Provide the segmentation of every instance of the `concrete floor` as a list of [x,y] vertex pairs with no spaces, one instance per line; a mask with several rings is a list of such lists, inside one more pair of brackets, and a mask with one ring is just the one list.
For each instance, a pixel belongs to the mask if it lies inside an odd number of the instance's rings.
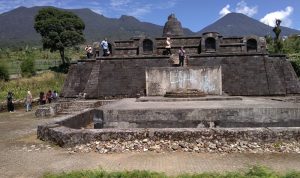
[[[36,139],[36,128],[38,124],[49,122],[56,118],[49,118],[39,119],[35,118],[33,112],[24,112],[24,110],[19,110],[14,113],[0,113],[0,177],[40,177],[46,172],[57,172],[87,169],[95,169],[99,168],[110,171],[129,170],[146,170],[162,172],[171,175],[175,175],[183,173],[192,173],[209,172],[214,171],[219,172],[232,171],[249,168],[249,166],[258,164],[267,166],[279,172],[285,172],[291,170],[296,170],[300,171],[300,154],[221,154],[199,153],[183,153],[179,152],[163,153],[152,153],[154,152],[138,153],[106,154],[90,153],[80,153],[70,154],[67,149],[58,147]],[[115,103],[115,107],[126,108],[130,108],[133,106],[125,104],[136,99],[126,99],[119,103]],[[33,145],[50,145],[51,149],[40,149],[42,150],[28,149]],[[255,103],[268,104],[265,100],[249,98],[249,104],[255,105]],[[146,102],[148,103],[140,103],[142,108],[148,105],[152,107],[171,107],[162,104],[158,106],[154,103]],[[274,101],[270,106],[280,104],[289,107],[298,107],[298,104],[283,103]],[[221,107],[223,104],[212,102],[213,107]],[[183,107],[194,105],[186,103]],[[177,102],[171,106],[179,106]],[[229,106],[234,104],[227,102]]]
[[[104,109],[128,110],[135,109],[177,109],[202,108],[207,109],[212,108],[210,109],[223,108],[221,109],[228,108],[296,108],[300,109],[300,103],[286,102],[290,100],[284,97],[206,97],[207,98],[215,98],[210,100],[205,101],[204,98],[199,98],[198,102],[195,98],[190,98],[190,100],[182,101],[179,99],[175,100],[171,98],[157,97],[146,97],[143,99],[147,99],[147,102],[136,102],[136,98],[131,98],[123,99],[119,101],[102,107]],[[230,98],[235,98],[231,100]]]

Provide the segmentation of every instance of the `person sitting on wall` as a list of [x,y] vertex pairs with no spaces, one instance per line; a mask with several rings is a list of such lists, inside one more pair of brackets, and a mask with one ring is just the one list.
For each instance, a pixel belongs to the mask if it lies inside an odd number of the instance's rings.
[[88,59],[90,59],[93,55],[92,51],[92,47],[89,45],[88,44],[85,48],[86,54]]
[[103,50],[103,56],[109,56],[110,52],[109,53],[107,38],[106,38],[101,42],[101,46]]
[[54,90],[54,92],[52,94],[52,98],[53,102],[56,102],[58,100],[59,96],[56,90]]
[[166,55],[171,55],[172,54],[171,49],[171,44],[170,37],[167,37],[166,42],[166,48],[165,46],[166,50]]
[[183,66],[184,64],[185,55],[185,51],[183,47],[182,45],[178,52],[179,56],[179,66]]
[[52,91],[50,89],[46,95],[46,99],[48,102],[49,103],[53,102],[52,101]]

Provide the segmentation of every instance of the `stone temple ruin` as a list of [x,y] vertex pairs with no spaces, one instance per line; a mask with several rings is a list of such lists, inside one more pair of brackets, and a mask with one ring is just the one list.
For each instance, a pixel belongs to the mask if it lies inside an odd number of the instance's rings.
[[[202,36],[184,37],[180,22],[171,14],[165,26],[163,37],[152,38],[144,37],[135,37],[128,40],[110,42],[111,55],[107,57],[98,56],[94,59],[80,60],[71,66],[61,94],[66,98],[74,98],[80,93],[85,93],[85,99],[102,99],[125,98],[100,107],[84,110],[80,114],[64,117],[46,125],[38,126],[38,138],[53,141],[62,146],[88,142],[94,140],[125,139],[141,139],[145,138],[158,139],[164,138],[173,139],[183,139],[188,138],[191,142],[202,136],[222,135],[225,140],[243,139],[247,141],[256,140],[273,142],[272,141],[283,139],[300,141],[300,129],[291,127],[300,127],[300,104],[297,96],[300,92],[300,85],[299,80],[293,68],[285,55],[270,55],[267,51],[267,45],[264,38],[256,36],[232,37],[225,37],[216,32],[206,32]],[[187,56],[184,67],[175,67],[170,61],[176,61],[178,51],[181,46],[185,48]],[[166,37],[171,37],[172,46],[171,50],[173,55],[164,55]],[[97,129],[88,129],[86,126],[92,123]],[[162,97],[170,93],[172,97]]]

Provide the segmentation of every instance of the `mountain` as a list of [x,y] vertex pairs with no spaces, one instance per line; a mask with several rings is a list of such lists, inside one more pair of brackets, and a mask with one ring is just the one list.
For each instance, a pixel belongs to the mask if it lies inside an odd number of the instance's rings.
[[[146,22],[142,22],[131,16],[126,16],[124,15],[119,18],[108,18],[102,15],[98,14],[94,12],[89,9],[85,8],[86,9],[80,9],[66,10],[74,13],[80,17],[84,22],[86,27],[84,32],[86,40],[89,42],[94,41],[98,41],[106,37],[110,40],[124,39],[128,39],[135,36],[145,35],[151,37],[162,37],[163,27],[161,26]],[[34,19],[39,10],[46,7],[37,6],[31,8],[21,7],[5,13],[0,14],[0,44],[7,44],[40,43],[41,38],[39,34],[35,32],[34,25]],[[196,34],[185,28],[184,31],[185,35],[190,36]]]
[[[242,36],[251,35],[264,36],[269,35],[273,36],[274,35],[273,31],[273,27],[264,24],[259,21],[249,17],[243,14],[237,13],[229,13],[212,24],[204,28],[198,32],[197,31],[197,35],[200,35],[205,32],[219,32],[221,35],[226,36]],[[281,35],[284,36],[288,36],[294,34],[300,34],[300,31],[282,26],[281,29],[282,30]]]
[[[83,9],[66,10],[72,12],[79,16],[84,22],[86,27],[84,32],[87,42],[98,41],[106,37],[110,40],[129,39],[135,36],[145,35],[151,37],[161,37],[163,32],[163,27],[161,26],[146,22],[142,22],[131,16],[126,16],[124,15],[119,18],[108,18],[94,12],[87,8]],[[34,18],[40,9],[45,8],[41,6],[37,6],[31,8],[21,7],[5,13],[0,14],[0,46],[7,44],[12,45],[29,44],[27,43],[36,44],[40,44],[41,36],[34,30]],[[264,36],[269,34],[273,36],[273,28],[245,15],[237,13],[230,13],[225,16],[214,23],[195,33],[184,27],[184,34],[187,36],[194,36],[196,35],[201,36],[203,32],[214,31],[218,32],[224,36],[237,36],[252,35]],[[281,26],[282,31],[281,35],[286,36],[293,34],[300,34],[300,31]]]

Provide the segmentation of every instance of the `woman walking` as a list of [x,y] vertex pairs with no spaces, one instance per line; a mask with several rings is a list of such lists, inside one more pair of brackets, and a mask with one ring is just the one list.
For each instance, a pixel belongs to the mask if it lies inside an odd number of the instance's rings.
[[32,95],[30,91],[28,91],[27,94],[25,102],[26,108],[26,112],[31,111],[32,107]]

